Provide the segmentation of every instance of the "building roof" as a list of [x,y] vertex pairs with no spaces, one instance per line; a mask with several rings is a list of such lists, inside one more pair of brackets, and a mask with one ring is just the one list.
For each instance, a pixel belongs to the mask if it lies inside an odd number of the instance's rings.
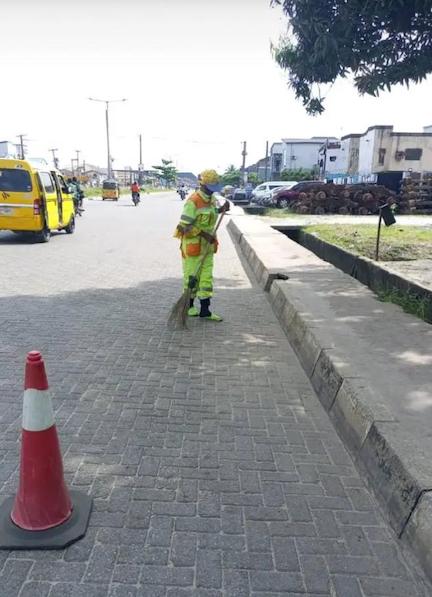
[[177,172],[177,178],[185,178],[195,181],[193,182],[197,182],[198,180],[197,176],[194,174],[190,172]]
[[391,137],[392,136],[397,136],[420,137],[428,137],[432,136],[432,132],[395,132],[393,125],[372,125],[363,133],[354,133],[343,136],[342,139],[343,140],[351,138],[359,138],[364,137],[368,133],[373,130],[388,130]]
[[327,140],[331,140],[333,141],[337,140],[337,138],[332,136],[325,136],[321,137],[312,137],[308,139],[298,138],[283,138],[282,141],[283,143],[296,144],[320,144],[326,142]]

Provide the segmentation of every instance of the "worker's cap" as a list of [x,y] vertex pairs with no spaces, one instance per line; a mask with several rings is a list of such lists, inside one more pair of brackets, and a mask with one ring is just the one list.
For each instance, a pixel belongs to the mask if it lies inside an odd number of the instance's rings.
[[200,173],[198,177],[199,183],[204,186],[212,192],[216,192],[220,190],[221,186],[220,182],[220,178],[216,171],[209,169],[210,170],[205,170]]

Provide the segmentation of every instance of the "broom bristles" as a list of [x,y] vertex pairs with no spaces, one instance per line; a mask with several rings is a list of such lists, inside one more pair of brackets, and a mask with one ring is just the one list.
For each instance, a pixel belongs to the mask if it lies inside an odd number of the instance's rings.
[[171,326],[186,328],[187,316],[188,311],[192,294],[192,290],[188,287],[174,305],[172,309],[167,323]]

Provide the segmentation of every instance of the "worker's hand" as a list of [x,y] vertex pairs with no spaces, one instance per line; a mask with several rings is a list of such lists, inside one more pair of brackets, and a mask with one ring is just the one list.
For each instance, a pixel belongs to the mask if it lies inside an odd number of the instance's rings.
[[216,239],[212,234],[202,231],[200,233],[200,237],[204,239],[210,244],[211,244],[215,243]]
[[224,204],[218,209],[218,213],[224,213],[228,211],[229,211],[230,207],[230,203],[227,199]]

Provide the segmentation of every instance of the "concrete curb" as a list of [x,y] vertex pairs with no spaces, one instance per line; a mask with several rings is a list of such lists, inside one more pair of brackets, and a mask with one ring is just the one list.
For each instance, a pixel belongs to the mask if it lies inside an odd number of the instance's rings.
[[[351,455],[377,497],[393,529],[412,549],[420,561],[427,575],[432,579],[432,468],[428,454],[418,454],[417,438],[409,436],[389,409],[382,395],[368,385],[367,362],[361,352],[349,354],[341,348],[347,343],[347,337],[351,335],[354,348],[357,340],[347,324],[333,325],[331,312],[325,312],[325,304],[317,317],[306,298],[316,291],[316,282],[323,276],[340,284],[358,285],[357,293],[371,293],[359,283],[265,224],[251,218],[231,219],[227,229],[252,269],[261,287],[268,291],[272,307],[315,390]],[[290,278],[287,283],[278,279],[283,274]],[[392,314],[393,305],[384,305]],[[398,317],[406,316],[397,312]]]

